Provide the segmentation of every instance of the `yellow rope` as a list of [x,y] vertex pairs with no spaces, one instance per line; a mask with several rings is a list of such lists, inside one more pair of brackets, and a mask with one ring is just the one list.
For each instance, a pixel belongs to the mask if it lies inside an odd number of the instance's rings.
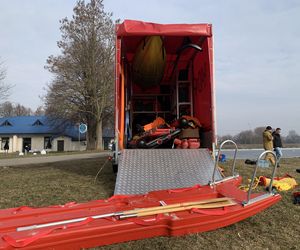
[[[248,179],[248,184],[246,185],[241,185],[239,188],[244,191],[248,191],[250,186],[251,180],[252,179]],[[259,184],[261,176],[257,177],[255,177],[254,181],[254,185],[252,186],[252,190],[256,189]]]

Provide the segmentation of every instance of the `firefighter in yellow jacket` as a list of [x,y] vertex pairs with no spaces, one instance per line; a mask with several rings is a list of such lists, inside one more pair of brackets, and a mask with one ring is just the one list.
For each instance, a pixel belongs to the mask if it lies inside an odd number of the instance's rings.
[[[273,144],[272,127],[268,125],[263,133],[263,144],[264,150],[268,150],[273,151]],[[265,160],[266,160],[270,161],[274,166],[275,164],[275,160],[273,155],[269,153],[267,154],[266,155]]]

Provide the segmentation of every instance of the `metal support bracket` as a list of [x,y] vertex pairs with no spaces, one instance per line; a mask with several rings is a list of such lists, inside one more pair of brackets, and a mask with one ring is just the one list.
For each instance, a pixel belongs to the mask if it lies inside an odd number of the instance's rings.
[[[209,184],[211,186],[212,186],[219,183],[224,182],[224,181],[237,178],[239,176],[236,172],[235,174],[236,157],[238,149],[237,145],[234,141],[230,140],[225,140],[220,146],[217,154],[217,158],[215,161],[214,169],[213,172],[212,179]],[[222,151],[222,147],[228,143],[230,143],[234,145],[235,147],[234,157],[232,167],[232,176],[227,177],[222,179],[223,180],[216,181],[215,178],[215,174],[218,166],[219,160],[219,156],[220,156]]]
[[[271,196],[275,195],[275,193],[272,189],[272,186],[276,171],[278,163],[278,161],[276,155],[273,151],[269,150],[267,150],[260,154],[260,155],[257,160],[256,165],[251,181],[248,192],[247,196],[247,200],[243,202],[243,205],[246,206],[262,200],[270,197]],[[275,160],[275,164],[273,170],[271,180],[269,186],[268,193],[265,194],[251,199],[251,195],[252,189],[256,175],[258,167],[258,163],[261,158],[268,154],[272,154]]]

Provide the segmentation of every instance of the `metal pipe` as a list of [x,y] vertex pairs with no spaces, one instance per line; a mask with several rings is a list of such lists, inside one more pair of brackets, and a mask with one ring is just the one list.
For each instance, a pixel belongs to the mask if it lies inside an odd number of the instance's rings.
[[230,140],[225,140],[220,146],[218,151],[217,158],[215,162],[215,164],[212,177],[211,185],[214,185],[215,183],[215,173],[218,166],[219,160],[219,156],[221,155],[222,149],[223,146],[228,143],[232,143],[235,147],[234,158],[232,166],[232,177],[234,177],[236,176],[235,172],[236,158],[238,149],[237,145],[234,141]]
[[252,186],[253,186],[257,171],[258,167],[258,163],[261,158],[265,155],[270,153],[271,154],[272,154],[275,159],[275,163],[274,168],[272,174],[272,175],[269,186],[269,194],[272,195],[273,195],[272,187],[274,176],[275,178],[276,168],[277,170],[278,161],[276,155],[273,151],[269,150],[267,150],[262,153],[261,153],[257,159],[256,166],[253,174],[252,177],[248,192],[247,197],[247,201],[243,203],[246,204],[250,203],[248,202],[254,203],[252,202],[251,202],[251,198]]
[[99,215],[92,216],[79,218],[67,220],[61,221],[53,222],[42,224],[33,225],[22,227],[17,228],[16,231],[25,231],[30,230],[43,228],[47,227],[56,226],[67,224],[80,222],[85,220],[89,218],[96,219],[105,218],[115,216],[119,216],[123,214],[123,212],[114,212],[116,213],[111,213]]

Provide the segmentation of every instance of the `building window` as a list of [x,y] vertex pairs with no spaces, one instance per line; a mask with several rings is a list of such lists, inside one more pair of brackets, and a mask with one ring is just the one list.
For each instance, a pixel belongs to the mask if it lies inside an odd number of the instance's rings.
[[44,149],[51,149],[52,147],[51,141],[51,137],[44,137]]
[[1,140],[1,150],[8,150],[9,148],[9,137],[2,137]]
[[40,120],[36,120],[33,124],[33,126],[43,126],[44,125]]
[[12,124],[7,120],[6,120],[0,125],[3,126],[12,126]]

